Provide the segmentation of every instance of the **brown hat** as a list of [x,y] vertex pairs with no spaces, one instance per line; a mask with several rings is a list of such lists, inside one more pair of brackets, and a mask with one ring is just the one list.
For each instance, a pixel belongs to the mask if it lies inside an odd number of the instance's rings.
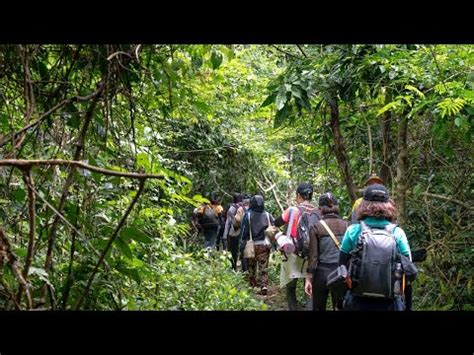
[[366,180],[364,185],[367,186],[374,183],[379,184],[384,184],[384,182],[382,178],[375,174],[371,174]]

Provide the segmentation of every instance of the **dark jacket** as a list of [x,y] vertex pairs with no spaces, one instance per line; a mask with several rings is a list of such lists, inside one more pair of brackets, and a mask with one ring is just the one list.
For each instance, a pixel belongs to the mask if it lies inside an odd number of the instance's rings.
[[249,216],[250,218],[250,224],[252,231],[252,236],[254,241],[263,241],[265,238],[264,230],[269,226],[268,222],[267,213],[270,220],[270,224],[273,225],[275,219],[269,213],[264,211],[264,201],[262,196],[258,195],[253,196],[250,202],[250,208],[247,212],[248,215],[244,219],[242,227],[242,240],[246,241],[250,239],[249,226]]
[[[340,252],[333,240],[323,225],[319,221],[310,231],[310,252],[308,264],[308,272],[314,272],[319,263],[326,264],[332,264],[336,266],[338,265]],[[329,214],[325,214],[322,218],[331,230],[338,240],[341,243],[346,230],[348,226],[348,222],[342,219],[336,214],[331,213]]]

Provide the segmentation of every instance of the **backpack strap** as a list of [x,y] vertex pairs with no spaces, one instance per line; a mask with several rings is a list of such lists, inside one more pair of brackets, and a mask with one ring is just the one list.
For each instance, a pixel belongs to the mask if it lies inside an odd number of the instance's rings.
[[251,211],[248,215],[249,225],[249,231],[250,241],[253,241],[252,231],[251,224]]
[[269,214],[270,213],[266,212],[265,211],[268,223],[268,227],[272,226],[271,225],[270,218],[269,219]]
[[[287,233],[287,235],[288,233],[290,238],[294,239],[291,234],[292,232],[293,225],[294,219],[293,217],[294,213],[294,207],[290,207],[289,216],[289,220]],[[288,232],[289,230],[289,233]]]
[[360,222],[361,230],[361,234],[365,232],[368,232],[372,229],[370,228],[369,228],[365,222],[361,220]]
[[332,239],[334,242],[337,248],[340,249],[340,243],[335,236],[329,227],[325,222],[325,221],[321,219],[319,222],[320,222],[329,234]]
[[394,232],[395,230],[398,226],[397,224],[389,223],[389,224],[385,226],[385,230],[389,233],[394,236]]

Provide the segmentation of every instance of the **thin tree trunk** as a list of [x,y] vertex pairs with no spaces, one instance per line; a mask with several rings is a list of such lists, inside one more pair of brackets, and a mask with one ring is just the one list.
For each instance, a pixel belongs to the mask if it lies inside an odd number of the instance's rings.
[[392,115],[390,111],[386,111],[380,119],[380,126],[382,138],[382,165],[380,169],[380,177],[383,179],[386,186],[390,186],[391,178],[390,166],[392,165],[392,161],[390,158],[391,147],[390,132],[390,128],[392,119]]
[[139,199],[144,189],[146,179],[140,179],[139,188],[136,194],[131,203],[122,217],[109,240],[96,265],[88,281],[83,294],[79,300],[76,306],[76,310],[80,309],[84,301],[87,297],[91,286],[96,274],[97,274],[99,268],[102,264],[107,254],[121,229],[125,223],[127,218],[131,212],[134,206]]
[[[23,170],[23,179],[26,187],[28,191],[28,198],[29,220],[29,236],[28,241],[27,254],[24,268],[22,274],[22,276],[26,283],[28,276],[30,267],[32,263],[34,252],[35,223],[36,219],[35,208],[35,196],[32,189],[34,185],[31,173],[31,168]],[[22,292],[23,294],[24,285],[20,284],[17,294],[17,302],[21,304]]]
[[[80,132],[73,160],[77,161],[81,159],[84,147],[85,139],[95,109],[104,87],[104,83],[103,81],[99,83],[99,87],[86,112],[83,125]],[[60,218],[56,215],[52,223],[48,239],[48,246],[44,268],[47,272],[51,269],[52,263],[52,254],[53,250]],[[69,193],[69,189],[73,182],[76,170],[76,166],[71,166],[65,183],[63,189],[60,201],[57,210],[62,212]],[[43,288],[41,299],[44,301],[45,294],[47,290],[46,283]]]
[[408,121],[407,117],[404,116],[400,118],[398,137],[398,153],[397,166],[396,187],[395,200],[398,206],[399,216],[399,224],[403,226],[406,222],[406,202],[407,180],[407,176],[408,168],[407,164],[408,158],[407,141]]
[[[61,306],[61,309],[65,310],[67,307],[67,303],[69,296],[74,276],[73,273],[73,265],[75,250],[76,234],[73,230],[70,251],[70,256],[67,277],[65,283],[64,288]],[[78,217],[80,212],[79,203],[76,207],[76,217],[74,223],[74,227],[77,228],[78,226]]]
[[332,98],[329,102],[330,109],[331,115],[331,129],[333,134],[335,147],[335,154],[344,179],[348,192],[350,198],[353,204],[356,199],[356,191],[350,169],[350,166],[345,147],[342,134],[341,134],[339,122],[339,114],[337,98]]
[[290,204],[291,206],[291,200],[293,189],[292,183],[293,173],[293,154],[294,148],[293,144],[290,144],[289,146],[287,162],[288,162],[288,170],[289,176],[287,188],[287,193],[286,198],[288,207]]

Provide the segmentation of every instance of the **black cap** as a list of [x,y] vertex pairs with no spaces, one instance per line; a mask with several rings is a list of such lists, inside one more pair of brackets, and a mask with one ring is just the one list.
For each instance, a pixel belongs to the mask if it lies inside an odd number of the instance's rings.
[[312,197],[313,191],[313,187],[311,184],[307,183],[302,183],[298,185],[296,192],[297,193],[304,197]]
[[326,192],[328,193],[325,193],[319,197],[319,205],[320,207],[324,206],[331,207],[338,205],[338,202],[336,198],[331,192]]
[[243,198],[242,194],[240,193],[234,193],[233,196],[233,202],[235,203],[242,202]]
[[380,184],[374,184],[370,185],[364,190],[363,195],[363,199],[367,201],[386,202],[388,202],[389,198],[389,193],[385,186]]

